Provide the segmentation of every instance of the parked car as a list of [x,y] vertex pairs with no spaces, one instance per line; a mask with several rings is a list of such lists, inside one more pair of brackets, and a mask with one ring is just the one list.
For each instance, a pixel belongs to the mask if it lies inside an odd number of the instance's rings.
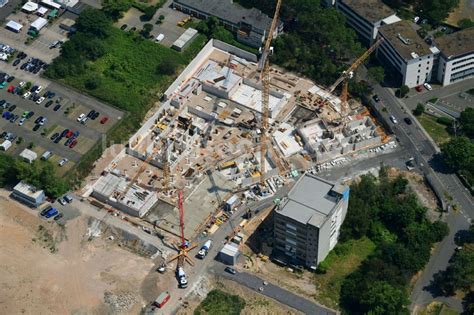
[[226,267],[224,270],[229,273],[233,275],[237,274],[236,273],[236,270],[230,267]]
[[47,118],[43,117],[38,124],[41,126],[43,126],[47,120]]
[[16,105],[11,105],[8,109],[9,112],[11,112],[15,110],[16,109]]
[[419,85],[415,87],[415,89],[417,92],[421,92],[422,91],[422,87],[423,86]]
[[26,119],[27,118],[21,118],[19,122],[19,126],[22,126],[24,123]]
[[16,67],[21,61],[20,59],[16,59],[13,63],[12,65]]
[[37,124],[43,119],[43,116],[39,116],[39,118],[38,116],[34,123]]
[[48,219],[58,214],[58,210],[54,208],[53,208],[47,212],[44,217]]
[[427,90],[431,91],[433,89],[431,85],[428,83],[424,83],[423,85]]
[[57,137],[54,141],[55,144],[56,142],[56,144],[60,142],[61,141],[63,137],[61,135]]
[[70,138],[73,134],[74,133],[70,130],[69,129],[65,135],[66,138]]
[[23,94],[23,98],[26,99],[28,99],[31,95],[33,93],[29,92],[27,92]]
[[53,111],[57,111],[61,108],[61,104],[57,104],[53,109]]
[[53,102],[54,101],[50,100],[45,104],[45,108],[46,108],[50,107],[53,103]]
[[30,112],[26,111],[24,113],[23,111],[22,118],[25,118],[28,114]]
[[28,114],[24,117],[27,119],[31,118],[34,114],[34,113],[35,112],[32,111],[28,112]]
[[379,102],[380,100],[379,96],[376,94],[373,96],[373,100],[376,102]]
[[43,87],[42,86],[38,86],[36,90],[35,89],[35,93],[40,93],[42,91]]
[[20,115],[13,115],[13,116],[10,120],[11,123],[14,123],[18,120],[19,116]]
[[81,113],[77,119],[78,122],[81,122],[82,119],[86,117],[87,116],[83,113]]
[[15,78],[14,76],[9,76],[6,81],[9,83],[13,81]]
[[397,124],[398,122],[394,116],[392,115],[391,114],[390,119],[392,122],[392,123]]
[[64,165],[68,162],[68,159],[66,158],[64,158],[60,160],[58,164],[58,165],[62,167]]
[[40,104],[46,99],[44,97],[40,97],[36,102],[36,104]]
[[88,118],[94,117],[92,116],[95,114],[95,110],[91,110],[87,115]]
[[63,198],[69,203],[71,203],[73,200],[73,198],[68,195],[65,195]]
[[411,125],[412,124],[412,120],[408,117],[405,117],[404,120],[406,124]]
[[69,146],[69,148],[74,148],[78,142],[78,140],[77,139],[73,139]]
[[64,129],[60,135],[61,137],[65,137],[66,135],[69,131],[69,129]]
[[108,121],[108,117],[104,117],[100,120],[100,124],[104,124]]
[[49,205],[41,211],[40,214],[42,216],[47,215],[45,214],[53,208],[51,207],[53,206]]
[[24,81],[21,81],[21,83],[20,81],[18,85],[20,88],[26,85],[26,82]]
[[66,200],[63,199],[65,198],[59,198],[58,201],[62,206],[63,204],[63,206],[67,204]]
[[62,214],[64,213],[60,213],[56,215],[53,220],[57,221],[61,219],[61,217],[62,219],[64,215]]
[[123,24],[120,28],[121,30],[125,30],[128,26],[127,24]]
[[87,121],[89,118],[87,117],[83,117],[85,118],[81,119],[80,123],[85,125]]
[[36,124],[33,128],[32,130],[35,131],[37,131],[41,126],[42,125]]
[[59,133],[55,133],[49,138],[53,141],[61,135]]
[[95,112],[91,118],[93,120],[94,120],[99,117],[100,113],[96,111]]

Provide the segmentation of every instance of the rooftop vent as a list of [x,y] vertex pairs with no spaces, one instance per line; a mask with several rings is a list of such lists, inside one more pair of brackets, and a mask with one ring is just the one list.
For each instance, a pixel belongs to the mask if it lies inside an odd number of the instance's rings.
[[398,32],[397,36],[405,45],[409,45],[411,44],[411,40],[409,38],[405,38],[399,33]]
[[416,53],[414,52],[409,53],[411,54],[412,58],[416,59],[417,58],[420,56]]

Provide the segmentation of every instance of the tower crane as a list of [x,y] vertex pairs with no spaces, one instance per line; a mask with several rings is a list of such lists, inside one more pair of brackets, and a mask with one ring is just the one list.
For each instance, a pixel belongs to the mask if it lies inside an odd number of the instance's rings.
[[168,260],[168,264],[169,263],[177,259],[176,275],[178,279],[180,288],[186,288],[188,283],[185,271],[184,270],[185,261],[191,265],[195,265],[189,256],[188,257],[188,252],[197,246],[197,244],[191,245],[186,241],[184,234],[184,211],[183,190],[179,188],[178,193],[178,206],[179,210],[180,230],[180,243],[177,249],[179,252],[175,256]]
[[276,28],[279,18],[279,13],[282,1],[283,0],[277,0],[276,6],[274,15],[265,44],[259,66],[261,70],[260,79],[262,82],[262,115],[260,145],[261,156],[260,179],[260,185],[265,186],[265,174],[266,168],[265,163],[265,159],[267,151],[267,135],[269,112],[269,103],[270,81],[270,75],[269,56],[271,52],[270,46],[273,38],[273,34]]
[[343,85],[340,98],[342,102],[343,110],[345,116],[347,108],[348,92],[348,82],[353,76],[354,72],[372,53],[383,41],[384,39],[381,37],[366,51],[345,71],[341,75],[329,88],[329,92],[332,93],[336,88],[339,84],[343,83]]

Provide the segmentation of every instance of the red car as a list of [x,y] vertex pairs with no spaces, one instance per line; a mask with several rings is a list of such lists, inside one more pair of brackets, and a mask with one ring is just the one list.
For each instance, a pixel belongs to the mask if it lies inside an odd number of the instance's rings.
[[70,143],[69,148],[73,148],[78,142],[77,139],[75,139]]
[[70,130],[66,133],[65,137],[66,135],[66,138],[70,138],[73,134],[74,133]]
[[416,86],[415,89],[417,92],[421,92],[423,89],[424,88],[420,85],[418,86]]
[[104,124],[108,121],[108,117],[104,117],[100,120],[100,124]]
[[15,88],[14,86],[9,86],[8,90],[6,90],[10,93],[14,93],[13,92]]

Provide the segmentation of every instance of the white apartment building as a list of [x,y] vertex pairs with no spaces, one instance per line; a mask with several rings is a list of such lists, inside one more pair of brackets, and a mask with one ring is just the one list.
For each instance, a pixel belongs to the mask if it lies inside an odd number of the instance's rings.
[[401,84],[412,88],[436,78],[437,68],[437,55],[439,51],[436,47],[430,46],[418,35],[413,27],[413,24],[407,21],[402,21],[397,23],[382,26],[379,30],[379,36],[384,38],[384,42],[377,48],[377,57],[383,62],[389,62],[401,75]]
[[439,38],[435,40],[436,45],[440,51],[437,79],[444,86],[469,78],[474,77],[474,27],[459,31]]
[[[377,37],[378,30],[381,26],[395,23],[400,21],[393,10],[379,0],[366,0],[362,1],[358,0],[340,0],[335,2],[335,6],[346,18],[347,24],[353,28],[367,45],[371,45]],[[329,0],[322,4],[327,6],[332,4]]]

